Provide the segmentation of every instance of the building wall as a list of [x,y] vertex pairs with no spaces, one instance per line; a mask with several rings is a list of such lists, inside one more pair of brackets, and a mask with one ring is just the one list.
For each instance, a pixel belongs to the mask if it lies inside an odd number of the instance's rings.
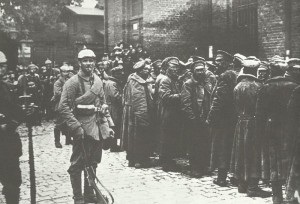
[[292,0],[291,7],[290,6],[291,12],[290,11],[291,21],[291,40],[290,44],[291,48],[291,57],[295,57],[300,58],[300,5],[299,0]]
[[123,0],[107,0],[106,3],[105,13],[106,11],[107,13],[107,38],[108,46],[111,50],[113,48],[116,43],[124,39],[122,34],[123,32],[122,24],[123,20],[122,4]]
[[[232,52],[239,52],[239,44],[237,44],[233,27],[233,2],[239,2],[241,6],[255,2],[256,0],[242,0],[238,1],[232,0],[143,0],[143,13],[142,17],[143,27],[141,34],[143,38],[143,45],[154,59],[174,55],[179,57],[184,60],[191,54],[197,54],[208,58],[208,48],[211,44],[214,50],[223,49]],[[287,1],[283,0],[257,0],[257,46],[258,46],[254,54],[260,58],[265,59],[269,58],[275,55],[285,56],[286,50],[290,48],[291,57],[299,57],[300,51],[300,0],[291,0],[290,11],[287,8]],[[110,47],[120,40],[130,43],[130,35],[128,23],[130,20],[126,14],[127,10],[121,9],[123,4],[131,0],[109,0],[107,8],[108,16],[108,40]],[[241,41],[248,41],[246,36],[239,39]],[[193,48],[198,47],[197,53]],[[243,53],[247,55],[251,53]]]
[[275,55],[285,56],[285,48],[286,36],[286,27],[285,18],[286,20],[285,12],[285,3],[284,5],[285,0],[259,0],[258,3],[258,21],[259,43],[259,57],[264,58],[269,58]]
[[98,30],[104,30],[104,17],[86,16],[75,16],[71,15],[68,22],[68,26],[69,40],[72,45],[73,43],[73,42],[80,39],[79,33],[80,34],[89,35],[92,37],[92,41],[95,42],[99,42],[104,43],[102,39],[98,38],[95,31]]

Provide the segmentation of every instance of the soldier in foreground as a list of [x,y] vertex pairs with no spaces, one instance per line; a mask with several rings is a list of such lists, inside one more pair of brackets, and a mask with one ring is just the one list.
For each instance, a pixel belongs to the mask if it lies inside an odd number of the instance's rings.
[[22,109],[14,100],[12,94],[9,90],[9,85],[5,82],[2,81],[2,78],[5,74],[7,70],[7,62],[6,57],[3,52],[0,51],[0,181],[3,186],[2,194],[3,192],[7,204],[18,204],[20,196],[20,186],[22,182],[20,166],[19,158],[22,154],[22,146],[21,141],[19,135],[16,131],[16,129],[20,123],[26,118],[30,119],[33,114],[33,110],[27,109],[26,114]]
[[[89,184],[86,175],[84,181],[84,197],[83,197],[81,185],[81,176],[85,166],[91,166],[94,170],[96,172],[97,165],[100,163],[102,155],[102,143],[104,139],[108,139],[114,133],[109,127],[107,119],[107,106],[105,103],[105,98],[103,88],[103,84],[99,77],[94,72],[96,56],[92,50],[84,49],[78,53],[78,58],[80,69],[78,73],[70,78],[64,85],[62,94],[58,109],[63,123],[65,123],[73,139],[73,149],[71,157],[71,164],[68,170],[70,177],[73,190],[74,200],[74,204],[83,204],[86,202],[90,202],[95,203],[97,200],[94,190]],[[86,165],[83,151],[85,151],[88,163]],[[98,111],[95,109],[101,109]]]

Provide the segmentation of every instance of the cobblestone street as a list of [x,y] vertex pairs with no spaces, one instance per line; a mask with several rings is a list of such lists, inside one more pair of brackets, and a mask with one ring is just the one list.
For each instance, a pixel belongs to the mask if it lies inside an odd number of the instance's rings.
[[[271,203],[271,198],[264,199],[260,198],[250,198],[243,194],[237,193],[237,188],[231,187],[218,187],[212,183],[213,177],[204,177],[200,179],[194,179],[180,173],[166,173],[159,167],[147,169],[141,169],[129,168],[125,159],[125,153],[111,153],[108,151],[104,151],[102,162],[97,171],[98,176],[105,186],[110,190],[114,197],[116,204],[176,204],[221,203],[257,204],[264,203]],[[34,127],[33,136],[35,159],[37,194],[37,203],[45,204],[60,203],[73,204],[71,187],[67,171],[69,164],[69,159],[71,152],[71,146],[65,146],[61,149],[56,149],[54,145],[53,130],[53,124],[45,122],[42,127]],[[21,158],[21,166],[23,182],[21,189],[21,204],[30,204],[30,186],[29,175],[28,152],[28,141],[26,128],[20,126],[20,131],[23,144],[23,155]],[[0,204],[5,203],[3,196],[0,194]],[[62,144],[64,144],[64,137],[62,137]]]

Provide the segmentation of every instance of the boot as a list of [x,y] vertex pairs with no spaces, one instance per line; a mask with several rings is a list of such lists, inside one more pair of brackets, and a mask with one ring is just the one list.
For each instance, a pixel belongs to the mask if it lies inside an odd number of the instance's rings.
[[273,194],[270,192],[265,191],[258,187],[258,185],[259,179],[254,178],[250,178],[248,182],[247,196],[250,197],[257,197],[266,198],[271,196]]
[[239,179],[238,182],[238,192],[241,193],[246,193],[247,191],[247,185],[246,181],[245,181],[241,179]]
[[213,183],[220,186],[220,187],[224,187],[227,186],[226,180],[227,174],[227,173],[226,169],[223,169],[219,168],[218,171],[218,178],[213,180]]
[[54,128],[54,132],[55,142],[55,147],[58,148],[62,148],[62,146],[60,142],[60,130],[58,128]]
[[84,201],[87,203],[98,203],[98,201],[93,188],[94,187],[90,186],[88,181],[86,172],[83,174],[85,174],[84,185]]
[[82,194],[81,176],[81,173],[73,175],[70,175],[71,185],[72,183],[73,194],[74,204],[84,204],[84,200]]
[[282,184],[281,184],[278,182],[272,182],[272,189],[273,197],[272,195],[273,204],[282,204],[283,200],[282,188]]

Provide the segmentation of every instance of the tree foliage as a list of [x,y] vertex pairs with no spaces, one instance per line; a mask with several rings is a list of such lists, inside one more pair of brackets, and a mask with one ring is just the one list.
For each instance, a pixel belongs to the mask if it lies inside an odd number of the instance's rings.
[[67,5],[80,5],[83,0],[1,0],[0,7],[1,12],[0,17],[0,29],[4,30],[10,27],[15,26],[19,30],[23,30],[27,29],[32,32],[46,32],[55,29],[59,29],[58,19],[63,8]]

